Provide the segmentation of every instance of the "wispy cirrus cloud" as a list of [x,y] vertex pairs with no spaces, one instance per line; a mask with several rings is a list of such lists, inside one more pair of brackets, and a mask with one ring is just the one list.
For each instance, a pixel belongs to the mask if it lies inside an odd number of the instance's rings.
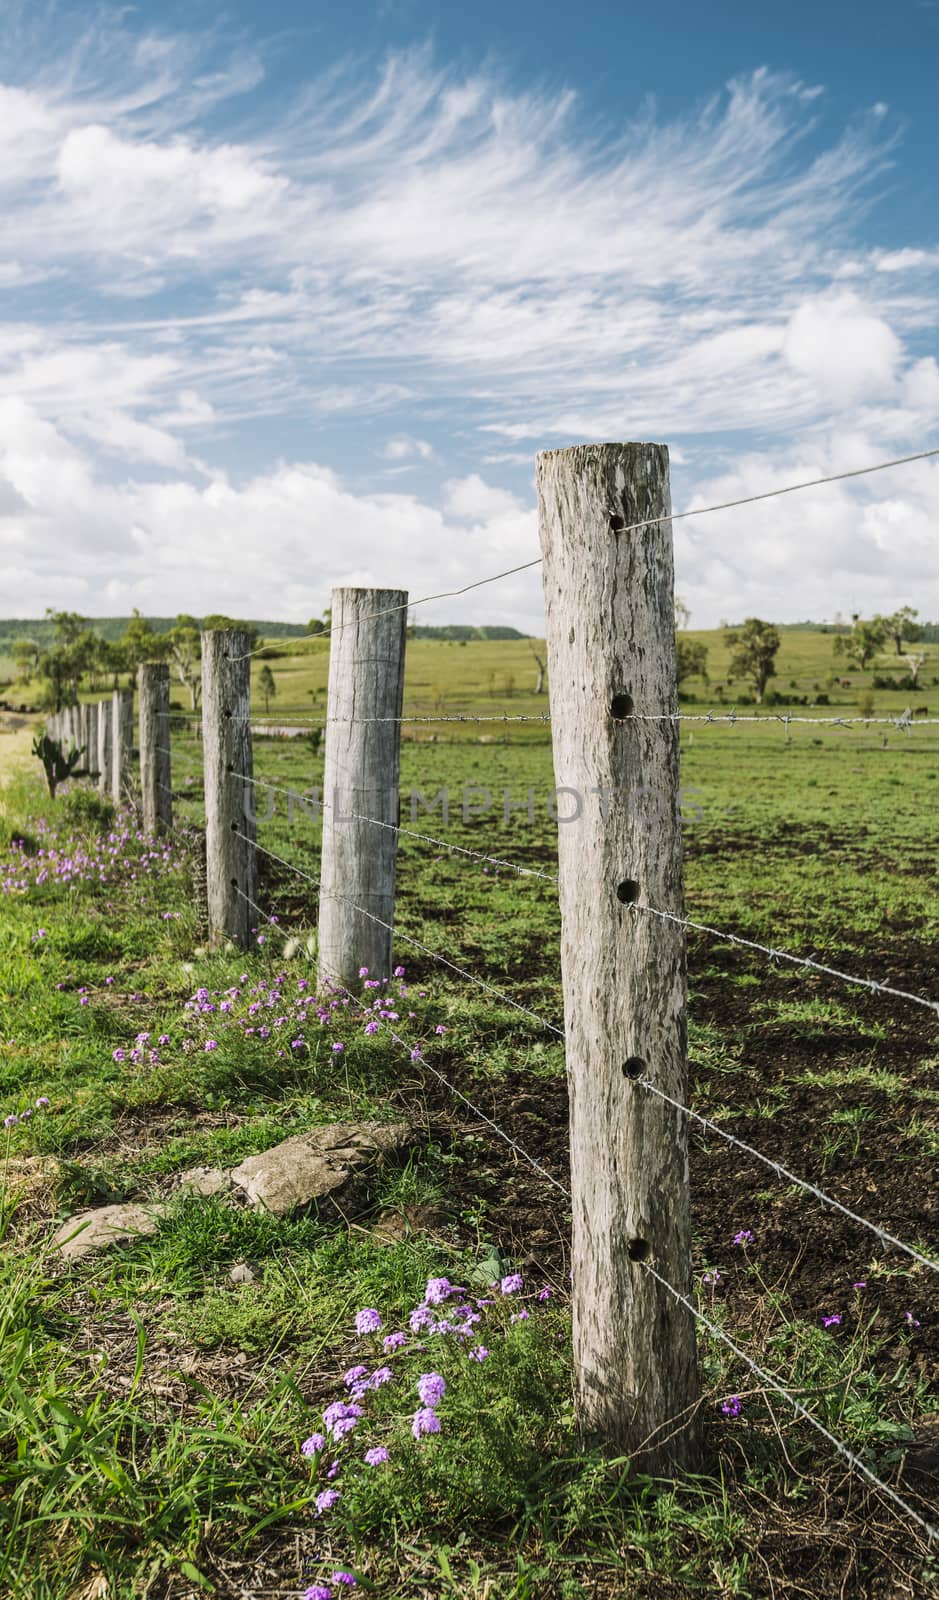
[[[313,76],[291,103],[266,98],[262,50],[252,43],[136,30],[132,17],[104,12],[54,50],[38,19],[22,24],[0,93],[0,192],[8,221],[8,258],[0,263],[10,321],[0,326],[0,399],[10,427],[1,466],[17,498],[0,537],[38,551],[33,591],[99,545],[93,529],[107,527],[110,550],[126,547],[113,606],[132,592],[171,608],[172,570],[155,551],[178,548],[165,508],[176,508],[195,570],[205,547],[204,608],[220,536],[236,543],[247,520],[286,531],[298,509],[329,546],[350,527],[382,526],[346,565],[398,582],[385,568],[389,526],[401,535],[400,557],[444,587],[488,554],[522,558],[534,528],[516,469],[539,445],[602,437],[664,437],[680,445],[682,491],[751,478],[759,442],[765,477],[809,459],[839,464],[863,438],[875,456],[918,442],[936,423],[939,372],[934,357],[939,252],[933,239],[865,249],[862,221],[899,150],[882,105],[845,129],[827,130],[821,88],[761,68],[668,121],[649,108],[615,128],[586,119],[574,91],[509,83],[496,70],[456,71],[421,49],[389,55],[380,67],[345,61]],[[679,551],[695,568],[685,586],[711,614],[718,603],[708,564],[728,524],[714,525]],[[759,539],[738,553],[728,602],[745,606],[772,563]],[[278,594],[298,615],[325,603],[324,573]],[[419,473],[423,495],[384,495],[375,513],[383,476]],[[532,622],[538,602],[533,588],[506,595]],[[922,510],[910,491],[906,523],[915,553]],[[860,515],[871,494],[844,490],[845,516]],[[310,461],[327,428],[333,469]],[[72,493],[64,498],[45,472],[51,460]],[[832,561],[848,559],[833,530]],[[366,454],[353,429],[372,430]]]

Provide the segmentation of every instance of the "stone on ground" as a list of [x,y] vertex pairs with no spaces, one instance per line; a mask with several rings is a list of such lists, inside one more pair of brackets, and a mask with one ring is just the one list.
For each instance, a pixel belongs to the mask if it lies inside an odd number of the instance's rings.
[[155,1233],[159,1225],[163,1207],[130,1203],[104,1206],[76,1214],[60,1225],[53,1238],[53,1247],[65,1260],[75,1260],[111,1246]]
[[381,1160],[406,1148],[414,1139],[414,1132],[408,1124],[367,1124],[343,1123],[312,1129],[302,1135],[291,1137],[265,1152],[247,1158],[229,1174],[233,1185],[253,1204],[282,1217],[317,1200],[349,1197],[357,1179]]

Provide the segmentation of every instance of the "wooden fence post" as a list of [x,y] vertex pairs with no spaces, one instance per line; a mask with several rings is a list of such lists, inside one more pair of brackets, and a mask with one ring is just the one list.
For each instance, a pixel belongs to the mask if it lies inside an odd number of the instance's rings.
[[109,700],[101,700],[98,706],[97,760],[99,793],[103,795],[110,793],[112,782],[112,739],[113,703]]
[[698,1452],[697,1379],[694,1319],[643,1263],[687,1298],[692,1294],[686,1117],[635,1081],[641,1077],[687,1105],[685,941],[683,926],[643,911],[645,905],[679,918],[684,916],[677,722],[628,718],[669,717],[677,711],[668,449],[656,444],[605,444],[544,452],[537,461],[555,779],[559,792],[559,873],[573,1208],[573,1318],[575,1398],[582,1431],[618,1452],[636,1455],[640,1470],[658,1475],[694,1465]]
[[244,630],[206,631],[202,637],[202,717],[206,831],[207,900],[210,941],[217,945],[229,938],[244,949],[252,943],[252,929],[256,927],[256,814],[250,722],[250,637]]
[[133,716],[133,691],[113,690],[112,701],[111,754],[111,792],[114,805],[120,805],[126,797],[130,776],[130,761],[132,742]]
[[143,663],[138,670],[139,722],[139,757],[143,828],[150,835],[169,830],[172,824],[172,810],[169,705],[170,685],[168,664],[164,663]]
[[97,772],[98,710],[98,702],[89,702],[84,707],[83,743],[86,747],[84,765],[91,776]]
[[[331,978],[352,989],[361,988],[360,969],[365,966],[373,980],[391,977],[397,839],[400,738],[408,593],[379,589],[333,589],[324,766],[324,806],[318,936],[318,976],[321,986]],[[351,813],[391,825],[382,828],[351,817]]]

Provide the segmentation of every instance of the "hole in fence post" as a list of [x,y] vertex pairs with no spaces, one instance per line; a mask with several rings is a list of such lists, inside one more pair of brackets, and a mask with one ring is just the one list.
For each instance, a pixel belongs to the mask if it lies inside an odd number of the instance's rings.
[[626,879],[618,885],[616,893],[619,901],[624,904],[632,904],[637,901],[639,893],[639,885],[637,881]]
[[633,710],[633,701],[631,695],[625,692],[621,692],[613,695],[610,708],[610,714],[613,719],[624,719],[629,717]]
[[635,1080],[641,1078],[645,1071],[646,1065],[642,1058],[636,1057],[630,1057],[623,1063],[622,1070],[624,1077],[630,1080]]
[[651,1245],[645,1240],[638,1237],[628,1240],[627,1249],[628,1258],[632,1261],[641,1263],[649,1259],[651,1255]]
[[238,888],[238,879],[234,876],[230,879],[230,883],[233,888]]
[[625,520],[619,513],[611,512],[609,516],[609,525],[612,532],[617,533],[621,531],[625,528]]

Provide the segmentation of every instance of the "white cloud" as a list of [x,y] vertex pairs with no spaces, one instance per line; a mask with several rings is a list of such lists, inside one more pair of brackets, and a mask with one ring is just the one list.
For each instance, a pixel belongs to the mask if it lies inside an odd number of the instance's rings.
[[840,405],[862,399],[872,404],[891,392],[902,357],[902,343],[887,322],[875,314],[854,294],[842,293],[802,303],[791,317],[783,342],[784,357],[793,370],[809,379],[820,395]]
[[[448,589],[536,554],[532,499],[515,491],[538,446],[600,437],[667,439],[685,500],[846,460],[911,448],[935,429],[939,375],[934,354],[939,250],[928,242],[872,251],[862,238],[863,194],[896,151],[884,109],[825,142],[821,89],[761,70],[667,121],[650,114],[603,128],[569,90],[508,85],[495,69],[461,72],[435,63],[428,51],[392,54],[377,77],[328,65],[293,103],[249,99],[262,69],[242,47],[222,60],[217,40],[143,31],[132,13],[90,22],[83,42],[39,41],[40,71],[9,56],[0,98],[0,189],[15,257],[0,263],[9,321],[0,325],[0,467],[9,501],[0,542],[36,607],[45,605],[64,571],[111,604],[313,614],[342,573],[370,574],[373,582]],[[933,476],[890,494],[848,489],[776,510],[676,532],[698,616],[748,609],[807,611],[857,563],[873,582],[914,583],[936,494]],[[537,623],[537,573],[446,605],[437,613]],[[420,466],[422,484],[441,473],[441,457],[462,473],[417,496],[378,492]],[[328,436],[335,466],[309,462]],[[884,529],[891,529],[893,572],[884,567]]]

